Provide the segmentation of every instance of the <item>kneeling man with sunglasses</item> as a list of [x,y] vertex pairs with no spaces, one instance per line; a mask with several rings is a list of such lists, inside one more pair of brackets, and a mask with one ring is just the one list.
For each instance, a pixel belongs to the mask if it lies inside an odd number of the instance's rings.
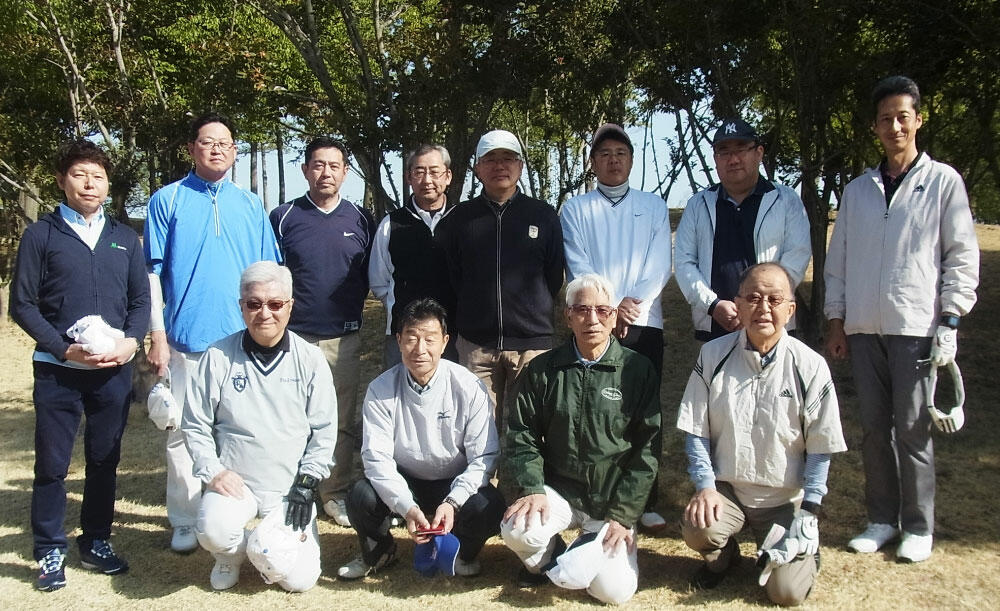
[[[659,374],[648,358],[622,346],[612,335],[617,319],[615,304],[619,302],[610,283],[598,274],[584,274],[571,281],[566,290],[566,315],[574,336],[565,344],[533,359],[524,373],[515,406],[508,418],[502,481],[512,482],[518,498],[506,511],[500,530],[506,544],[525,564],[517,580],[521,587],[541,585],[551,580],[563,587],[583,589],[602,602],[619,604],[631,599],[637,588],[636,522],[645,507],[658,467],[652,444],[660,429]],[[582,530],[581,536],[567,549],[560,532],[571,527]]]
[[250,265],[240,277],[241,313],[247,328],[214,343],[203,353],[189,385],[182,423],[184,439],[194,462],[194,475],[206,485],[195,528],[198,541],[216,560],[210,579],[213,590],[224,590],[236,585],[247,548],[246,523],[255,517],[282,510],[287,531],[283,538],[295,541],[295,559],[278,575],[267,562],[252,558],[268,583],[276,582],[287,591],[304,591],[314,586],[320,574],[319,545],[313,509],[316,486],[329,475],[337,433],[337,406],[332,375],[321,350],[286,329],[293,302],[290,270],[268,260]]

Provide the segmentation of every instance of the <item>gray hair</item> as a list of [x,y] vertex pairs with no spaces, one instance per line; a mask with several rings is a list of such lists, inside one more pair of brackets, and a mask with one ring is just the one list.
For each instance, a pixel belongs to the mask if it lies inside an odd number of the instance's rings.
[[440,154],[446,168],[450,170],[451,160],[449,152],[443,145],[423,144],[407,154],[405,161],[405,170],[408,175],[416,158],[428,154],[435,152]]
[[289,269],[272,261],[260,261],[250,265],[242,272],[240,280],[240,294],[242,298],[252,285],[275,283],[282,294],[274,297],[292,298],[292,277]]
[[765,262],[752,265],[746,269],[740,274],[738,288],[739,294],[743,293],[744,286],[750,278],[763,271],[770,270],[779,272],[784,276],[787,281],[791,295],[790,300],[795,301],[795,282],[788,270],[782,265],[776,262]]
[[580,291],[586,288],[590,288],[604,294],[608,298],[610,306],[617,306],[614,288],[608,279],[598,274],[594,273],[588,273],[575,278],[568,284],[565,294],[566,306],[574,305],[575,299]]

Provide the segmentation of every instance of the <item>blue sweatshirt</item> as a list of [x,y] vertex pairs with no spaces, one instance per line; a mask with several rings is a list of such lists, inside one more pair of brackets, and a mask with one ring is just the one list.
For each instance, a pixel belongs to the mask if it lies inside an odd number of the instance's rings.
[[149,324],[150,304],[149,286],[141,245],[135,231],[109,217],[93,251],[68,225],[56,211],[46,215],[26,229],[19,246],[10,299],[11,316],[37,343],[37,349],[62,360],[72,341],[65,333],[78,319],[90,315],[99,315],[112,327],[123,330],[126,337],[131,337],[141,343]]

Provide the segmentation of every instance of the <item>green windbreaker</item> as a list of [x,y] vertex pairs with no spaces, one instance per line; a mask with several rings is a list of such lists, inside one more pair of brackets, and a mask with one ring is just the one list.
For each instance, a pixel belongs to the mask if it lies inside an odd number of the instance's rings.
[[659,377],[648,359],[622,346],[614,338],[601,360],[588,368],[579,362],[572,340],[532,360],[522,374],[516,404],[508,416],[508,429],[505,440],[504,479],[515,484],[519,496],[544,493],[544,485],[550,486],[566,499],[572,507],[582,510],[595,519],[613,519],[627,527],[633,526],[642,511],[654,480],[658,464],[653,445],[660,429]]

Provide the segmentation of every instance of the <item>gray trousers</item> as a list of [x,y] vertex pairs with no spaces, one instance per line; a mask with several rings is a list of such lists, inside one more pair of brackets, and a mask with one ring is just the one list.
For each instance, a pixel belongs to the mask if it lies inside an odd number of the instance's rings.
[[[739,553],[737,545],[727,545],[748,523],[758,547],[762,544],[773,524],[779,524],[788,530],[794,517],[795,508],[792,503],[766,508],[751,508],[742,506],[737,499],[730,483],[717,481],[716,489],[724,497],[725,503],[720,520],[705,528],[698,528],[682,517],[681,522],[682,536],[688,547],[702,554],[710,570],[721,571],[730,564],[733,555]],[[798,556],[790,563],[777,567],[771,575],[765,587],[770,601],[783,606],[796,606],[802,603],[809,594],[814,584],[818,569],[814,555]]]
[[930,417],[925,407],[925,388],[929,371],[928,366],[918,366],[917,361],[928,357],[932,338],[908,336],[883,336],[871,334],[853,334],[848,337],[853,375],[857,389],[863,435],[862,447],[867,515],[870,522],[900,525],[905,532],[917,535],[933,534],[934,520],[935,473]]

